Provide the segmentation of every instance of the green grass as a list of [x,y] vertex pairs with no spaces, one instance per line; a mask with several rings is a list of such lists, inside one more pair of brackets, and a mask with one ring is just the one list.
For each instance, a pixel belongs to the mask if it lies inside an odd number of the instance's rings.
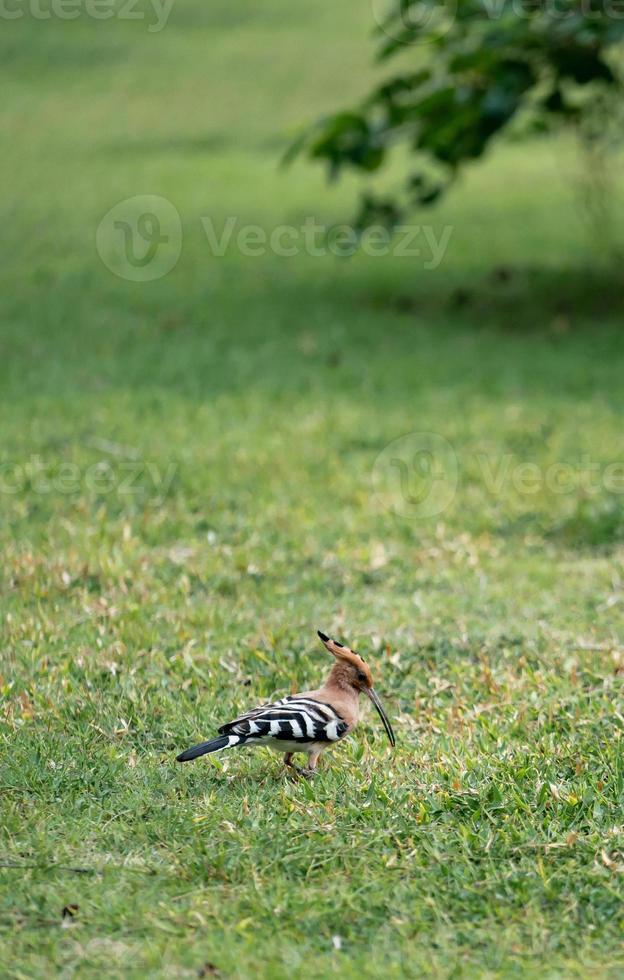
[[[353,213],[358,181],[326,187],[321,173],[302,162],[284,173],[275,164],[297,124],[359,95],[369,82],[370,15],[366,4],[184,0],[158,35],[139,21],[10,20],[0,34],[3,259],[0,268],[2,432],[0,459],[2,656],[0,916],[2,974],[14,977],[330,977],[618,977],[624,972],[623,712],[624,522],[622,511],[623,321],[620,291],[598,263],[575,205],[570,146],[564,142],[500,148],[425,219],[437,230],[454,227],[448,253],[436,271],[404,257],[210,256],[200,218],[275,225],[342,221]],[[258,750],[176,767],[174,754],[243,707],[321,679],[330,661],[314,637],[317,626],[350,641],[369,657],[399,740],[392,754],[374,716],[329,757],[314,784],[285,779],[278,758]],[[157,282],[131,283],[110,274],[95,252],[95,231],[106,210],[137,193],[166,196],[181,214],[185,246],[175,270]],[[400,507],[392,466],[374,463],[392,439],[422,431],[443,435],[456,453],[458,484],[449,506],[431,517],[395,515],[375,495],[374,472]],[[554,490],[559,464],[567,464],[565,493]]]

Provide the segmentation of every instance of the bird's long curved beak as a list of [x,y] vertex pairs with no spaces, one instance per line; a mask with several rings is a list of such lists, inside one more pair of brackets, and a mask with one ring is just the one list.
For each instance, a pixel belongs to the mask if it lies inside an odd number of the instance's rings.
[[391,745],[395,747],[395,736],[384,709],[374,689],[372,688],[365,688],[365,692],[374,705],[381,719]]

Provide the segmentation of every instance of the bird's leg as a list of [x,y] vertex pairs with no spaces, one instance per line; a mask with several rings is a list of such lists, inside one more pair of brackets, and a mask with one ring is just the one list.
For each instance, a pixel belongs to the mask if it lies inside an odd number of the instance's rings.
[[292,760],[294,753],[290,752],[284,755],[283,760],[286,767],[292,769],[297,776],[303,776],[307,778],[313,777],[316,771],[316,766],[321,752],[316,752],[308,756],[308,766],[304,768],[295,765]]
[[307,778],[312,778],[316,774],[318,761],[320,756],[320,751],[315,751],[309,755],[307,767],[300,770],[301,775],[303,775]]
[[293,752],[285,753],[283,760],[286,768],[291,770],[295,778],[305,774],[305,770],[299,767],[292,761],[294,753]]

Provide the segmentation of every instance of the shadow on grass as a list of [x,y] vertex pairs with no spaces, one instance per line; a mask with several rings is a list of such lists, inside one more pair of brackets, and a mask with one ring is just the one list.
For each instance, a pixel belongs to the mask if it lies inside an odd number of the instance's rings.
[[[254,771],[243,771],[241,767],[242,763],[238,759],[238,770],[232,765],[226,770],[211,762],[206,762],[199,773],[188,773],[187,778],[177,785],[175,794],[192,799],[203,799],[208,791],[230,790],[235,787],[236,792],[244,795],[250,791],[256,791],[264,786],[273,789],[288,785],[294,785],[305,782],[305,778],[286,768],[281,761],[276,758],[267,760]],[[186,768],[176,763],[177,768],[183,773]]]
[[[336,397],[343,401],[365,396],[387,411],[446,396],[448,417],[455,417],[461,406],[476,398],[485,402],[542,397],[552,406],[602,391],[615,406],[621,401],[621,359],[624,347],[619,283],[592,273],[582,280],[575,271],[513,273],[510,281],[494,282],[491,276],[476,283],[467,299],[457,306],[458,277],[440,271],[416,278],[409,304],[399,292],[406,280],[389,266],[389,276],[370,287],[365,276],[371,269],[364,265],[341,277],[327,274],[330,267],[297,269],[293,276],[269,258],[258,265],[220,269],[214,285],[200,276],[201,269],[192,261],[146,291],[106,277],[95,266],[91,280],[46,285],[31,293],[28,309],[37,304],[36,317],[6,317],[5,360],[4,382],[14,385],[17,400],[29,397],[34,387],[39,396],[70,388],[104,397],[115,389],[152,399],[150,411],[166,411],[164,398],[174,395],[191,403],[206,404],[220,396],[253,398],[276,405],[294,399]],[[68,293],[74,298],[71,317],[66,317]],[[372,449],[367,435],[363,448]],[[43,374],[35,365],[46,363]]]
[[422,313],[424,304],[438,306],[440,311],[468,318],[479,326],[504,328],[513,331],[546,331],[563,335],[585,321],[608,320],[624,316],[624,290],[617,269],[578,268],[550,269],[498,266],[485,275],[468,280],[456,278],[446,285],[434,281],[434,287],[426,296],[401,294],[389,300],[388,306],[378,298],[372,299],[372,306],[392,309],[399,313]]
[[536,539],[551,543],[573,551],[609,555],[624,542],[624,516],[621,505],[617,501],[603,500],[597,501],[580,500],[576,505],[573,513],[554,521],[536,513],[528,513],[499,524],[496,530],[499,535],[507,539],[518,538],[530,535]]
[[580,501],[572,515],[554,525],[547,531],[546,536],[557,543],[580,550],[592,550],[609,552],[624,541],[624,516],[621,505],[615,502],[603,502],[597,506],[586,501]]

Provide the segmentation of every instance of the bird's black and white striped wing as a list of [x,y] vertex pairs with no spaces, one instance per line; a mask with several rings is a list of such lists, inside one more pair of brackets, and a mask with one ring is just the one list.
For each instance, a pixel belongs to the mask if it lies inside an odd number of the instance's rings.
[[294,695],[286,697],[276,702],[264,704],[220,728],[219,733],[223,735],[238,735],[261,742],[265,739],[280,740],[291,743],[336,742],[347,733],[348,725],[330,704],[306,697]]

